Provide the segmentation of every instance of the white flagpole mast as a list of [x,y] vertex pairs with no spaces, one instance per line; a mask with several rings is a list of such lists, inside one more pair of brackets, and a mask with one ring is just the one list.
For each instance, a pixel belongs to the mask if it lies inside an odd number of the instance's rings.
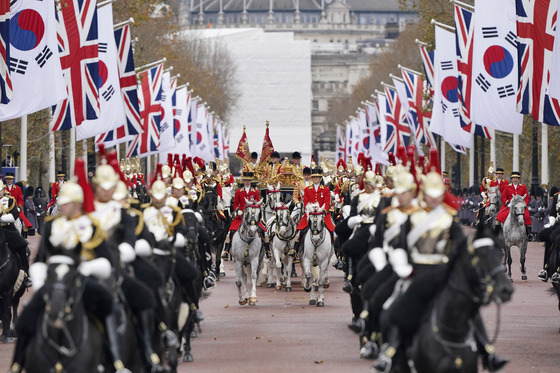
[[518,171],[519,169],[519,135],[517,134],[513,134],[513,162],[512,166],[513,166],[512,170],[514,171]]
[[69,167],[71,176],[72,175],[74,175],[74,170],[76,155],[76,128],[72,127],[69,132],[70,140],[70,167]]
[[49,185],[53,184],[55,180],[55,142],[53,129],[54,123],[54,117],[53,119],[51,115],[51,120],[49,126],[49,133],[48,137],[49,143],[49,171],[48,173]]
[[442,172],[446,170],[445,168],[446,166],[445,157],[446,155],[445,142],[442,136],[440,136],[441,141],[440,160],[441,166],[441,170]]
[[21,116],[21,124],[20,147],[20,180],[27,182],[27,126],[28,124],[27,119],[27,115]]
[[474,152],[475,154],[474,148],[474,133],[471,133],[471,139],[473,146],[469,150],[469,186],[475,185],[474,184],[474,171],[475,159]]
[[541,184],[548,184],[549,180],[548,169],[548,125],[543,123],[542,124],[542,136],[541,143],[542,141],[541,156],[542,167],[541,180]]
[[84,139],[82,142],[83,159],[84,161],[86,172],[86,176],[87,174],[89,169],[88,160],[88,152],[87,143],[87,139]]
[[494,164],[495,166],[496,162],[496,144],[495,140],[496,132],[494,129],[489,129],[492,137],[490,144],[490,159]]

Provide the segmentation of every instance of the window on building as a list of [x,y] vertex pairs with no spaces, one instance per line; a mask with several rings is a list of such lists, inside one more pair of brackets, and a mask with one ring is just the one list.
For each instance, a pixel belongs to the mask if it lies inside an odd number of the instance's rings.
[[318,111],[319,109],[319,104],[318,100],[313,100],[312,103],[312,108],[314,111]]

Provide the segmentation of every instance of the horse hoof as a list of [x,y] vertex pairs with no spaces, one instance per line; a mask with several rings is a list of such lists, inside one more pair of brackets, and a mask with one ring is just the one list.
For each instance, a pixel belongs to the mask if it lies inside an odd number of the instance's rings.
[[277,290],[281,290],[282,286],[280,285],[276,285],[275,289]]
[[327,281],[324,285],[324,289],[328,289],[330,285]]
[[182,361],[185,362],[193,362],[194,360],[193,355],[189,353],[185,353],[183,356]]
[[322,301],[318,301],[316,305],[318,306],[316,307],[324,307],[324,302]]
[[305,292],[310,292],[311,290],[311,288],[306,288],[304,287]]
[[522,275],[521,279],[522,277],[522,280],[527,280],[527,276],[526,275]]
[[268,283],[267,286],[268,288],[272,288],[276,286],[272,283]]
[[293,291],[292,290],[292,288],[293,287],[290,286],[286,287],[286,291],[289,292]]
[[292,273],[291,271],[290,277],[293,278],[297,277],[297,274],[294,270]]
[[245,299],[239,301],[239,305],[240,305],[242,306],[247,304],[248,299],[247,298],[243,298]]
[[249,305],[251,306],[255,306],[257,302],[257,297],[250,297],[249,300]]
[[319,288],[316,284],[315,289],[316,292],[317,290],[318,292]]
[[13,343],[14,341],[14,339],[8,336],[4,335],[3,334],[0,338],[0,342],[5,343]]
[[219,275],[219,277],[225,277],[226,276],[225,272],[220,272]]
[[316,305],[316,300],[312,299],[310,300],[309,301],[309,305]]

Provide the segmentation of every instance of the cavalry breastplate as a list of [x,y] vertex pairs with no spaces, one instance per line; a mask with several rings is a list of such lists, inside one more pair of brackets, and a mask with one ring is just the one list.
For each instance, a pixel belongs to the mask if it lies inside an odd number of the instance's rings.
[[358,214],[362,215],[362,224],[374,223],[375,211],[378,206],[381,199],[381,195],[377,190],[372,193],[363,193],[359,195],[358,200],[358,204],[357,208]]
[[160,241],[169,237],[173,234],[173,228],[171,223],[173,222],[173,214],[174,210],[169,206],[164,206],[158,210],[156,207],[150,206],[144,210],[144,219],[145,225],[148,229],[154,236],[157,241]]
[[413,262],[417,264],[426,264],[430,265],[446,263],[449,261],[448,255],[449,253],[449,230],[453,222],[453,217],[445,211],[439,214],[431,214],[424,210],[421,210],[411,215],[412,230],[418,227],[425,227],[420,236],[414,244],[410,245],[410,254]]
[[51,252],[50,255],[54,255],[58,254],[70,256],[74,258],[77,255],[73,252],[77,245],[81,243],[84,244],[90,241],[93,235],[93,222],[86,214],[76,219],[69,220],[63,216],[53,220],[50,234],[48,238],[49,242],[55,249],[55,251],[62,250],[62,253]]
[[111,237],[120,223],[121,221],[121,212],[122,206],[116,201],[110,201],[106,203],[96,202],[95,203],[95,212],[93,212],[93,216],[98,220],[101,228],[106,232],[109,237]]

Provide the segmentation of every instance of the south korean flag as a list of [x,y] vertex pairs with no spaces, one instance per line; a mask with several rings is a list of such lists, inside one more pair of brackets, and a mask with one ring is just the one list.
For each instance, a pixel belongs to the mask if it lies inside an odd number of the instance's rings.
[[511,133],[521,134],[522,130],[523,115],[517,112],[518,62],[517,53],[516,16],[515,0],[476,0],[475,5],[475,13],[476,17],[474,29],[473,52],[473,81],[471,95],[472,102],[471,107],[473,119],[476,123],[489,128]]
[[10,57],[9,66],[13,89],[13,97],[9,103],[0,105],[0,120],[3,121],[24,116],[55,105],[67,97],[67,91],[62,72],[58,51],[55,12],[55,3],[51,1],[39,1],[11,0],[10,5]]

